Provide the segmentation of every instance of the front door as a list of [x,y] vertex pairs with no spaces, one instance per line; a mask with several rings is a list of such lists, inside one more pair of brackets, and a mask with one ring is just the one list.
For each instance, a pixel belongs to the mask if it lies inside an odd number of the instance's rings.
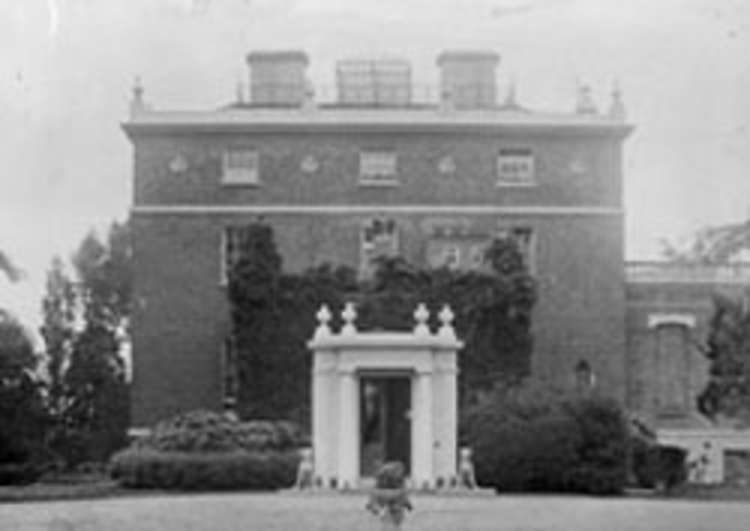
[[390,461],[401,461],[409,474],[411,453],[411,381],[409,376],[382,376],[374,375],[361,377],[360,394],[360,474],[364,477],[372,477],[383,463]]

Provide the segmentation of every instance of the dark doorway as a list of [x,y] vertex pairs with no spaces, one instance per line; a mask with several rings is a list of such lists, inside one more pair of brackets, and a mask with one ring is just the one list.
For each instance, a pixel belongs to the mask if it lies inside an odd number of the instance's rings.
[[394,376],[366,375],[361,378],[360,394],[360,474],[364,477],[373,477],[379,466],[388,461],[399,461],[403,463],[408,474],[410,470],[411,452],[411,380],[409,376]]

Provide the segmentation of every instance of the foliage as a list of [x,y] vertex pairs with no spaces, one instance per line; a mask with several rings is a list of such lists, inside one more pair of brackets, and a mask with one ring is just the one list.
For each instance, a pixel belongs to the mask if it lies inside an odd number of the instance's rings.
[[224,452],[240,450],[261,452],[266,451],[287,451],[296,449],[308,441],[299,427],[291,422],[279,421],[260,421],[238,422],[226,416],[206,411],[193,411],[158,423],[149,436],[138,442],[139,447],[162,451],[177,452]]
[[22,275],[22,271],[18,268],[4,251],[0,250],[0,272],[4,274],[6,278],[12,282],[16,282],[21,279]]
[[4,463],[0,462],[0,485],[26,485],[31,484],[38,480],[42,473],[42,467],[37,463],[30,460],[26,460],[19,462],[8,462]]
[[129,417],[128,391],[122,349],[127,340],[132,288],[132,256],[128,224],[113,223],[109,230],[106,241],[102,241],[93,233],[86,236],[72,258],[75,275],[72,279],[65,274],[63,262],[58,257],[53,261],[47,280],[47,291],[43,303],[44,322],[41,331],[45,341],[47,370],[49,377],[48,406],[54,420],[49,442],[69,466],[88,461],[101,461],[125,444]]
[[126,486],[148,488],[201,489],[272,489],[291,486],[294,481],[299,460],[297,449],[307,442],[299,428],[291,423],[263,421],[240,422],[227,416],[206,411],[194,411],[163,421],[156,425],[150,435],[133,443],[131,447],[114,455],[110,463],[111,476]]
[[163,452],[146,448],[130,448],[113,455],[111,462],[111,476],[124,486],[134,488],[152,488],[186,490],[241,489],[269,490],[293,486],[299,458],[295,452],[251,452],[238,450],[229,452],[202,453],[180,452]]
[[620,492],[626,483],[626,469],[627,429],[622,411],[614,401],[595,396],[565,395],[534,383],[527,382],[521,385],[500,386],[469,408],[462,419],[462,442],[472,447],[478,483],[503,491],[537,491],[582,492],[596,494],[608,494]]
[[6,312],[0,310],[0,464],[4,481],[10,481],[14,478],[21,480],[27,478],[35,465],[33,463],[42,452],[44,432],[47,420],[40,383],[36,380],[34,373],[37,363],[30,338],[17,320]]
[[679,447],[656,444],[648,444],[641,441],[633,447],[633,471],[639,487],[652,488],[659,487],[665,489],[672,489],[685,483],[688,474],[687,451]]
[[44,340],[46,356],[46,368],[49,380],[47,387],[48,407],[53,418],[60,421],[66,406],[64,375],[69,363],[75,336],[76,303],[77,296],[73,282],[69,279],[64,270],[64,265],[60,257],[54,257],[50,269],[47,274],[46,293],[42,303],[43,324],[40,330],[41,335]]
[[460,385],[462,398],[469,403],[479,391],[489,389],[499,379],[518,380],[529,374],[532,343],[530,331],[531,313],[536,297],[535,282],[524,268],[520,252],[512,240],[495,240],[487,251],[485,268],[475,271],[419,270],[400,258],[380,258],[373,280],[358,281],[355,270],[325,265],[297,274],[284,273],[282,260],[275,245],[271,228],[261,222],[246,226],[240,239],[241,256],[230,273],[228,294],[231,308],[234,338],[237,345],[240,383],[238,413],[244,418],[288,418],[308,423],[310,356],[306,346],[316,326],[314,315],[322,303],[340,309],[348,299],[358,304],[358,327],[363,330],[381,329],[410,330],[414,323],[412,314],[418,302],[424,302],[434,311],[449,303],[456,315],[455,326],[466,346],[460,360]]
[[712,265],[728,263],[743,250],[750,247],[750,221],[707,227],[696,232],[689,241],[682,245],[662,239],[662,253],[669,261],[687,264],[697,264]]
[[737,299],[718,294],[714,296],[714,311],[709,323],[709,331],[705,353],[710,361],[710,379],[706,387],[698,397],[698,409],[710,418],[715,418],[720,415],[744,421],[750,420],[750,308],[748,308],[748,293]]

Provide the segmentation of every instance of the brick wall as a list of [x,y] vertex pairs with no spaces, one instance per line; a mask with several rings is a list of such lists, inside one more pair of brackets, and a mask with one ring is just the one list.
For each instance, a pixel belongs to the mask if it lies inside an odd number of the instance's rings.
[[[136,139],[135,204],[223,204],[232,205],[255,204],[395,204],[399,203],[529,205],[586,205],[621,206],[619,141],[592,137],[556,135],[514,136],[495,134],[342,134],[311,134],[277,134],[150,136]],[[510,188],[496,186],[496,156],[501,146],[531,146],[535,155],[536,175],[539,186]],[[227,146],[248,146],[259,150],[261,187],[221,186],[220,181],[222,152]],[[359,186],[359,149],[377,149],[392,148],[398,152],[399,187],[375,188]],[[179,174],[169,171],[169,161],[180,153],[188,160],[188,170]],[[301,160],[308,155],[314,156],[320,164],[318,170],[310,175],[300,170]],[[446,175],[438,171],[438,163],[446,154],[453,157],[457,170]]]
[[[184,215],[135,215],[134,222],[137,309],[134,319],[134,422],[148,423],[175,411],[197,407],[220,407],[221,344],[230,327],[224,289],[220,284],[220,236],[224,226],[249,223],[254,216]],[[532,227],[536,235],[536,269],[540,292],[533,323],[535,342],[533,365],[536,374],[567,387],[573,384],[575,364],[583,358],[590,363],[602,388],[620,398],[624,389],[624,298],[621,263],[622,259],[621,218],[614,216],[512,216],[504,218],[489,215],[454,218],[478,231],[491,231],[499,222]],[[275,228],[276,239],[288,270],[299,270],[309,265],[327,262],[357,266],[359,258],[359,229],[369,217],[346,215],[274,215],[265,217]],[[394,216],[399,228],[402,255],[414,263],[424,263],[429,231],[425,232],[436,218],[422,215]]]
[[[617,139],[575,135],[425,134],[316,134],[173,135],[135,136],[135,206],[164,204],[197,205],[337,204],[384,205],[605,206],[618,208],[621,203],[620,145]],[[224,288],[219,285],[221,232],[226,225],[248,223],[258,218],[250,214],[150,214],[134,211],[136,309],[133,321],[133,424],[141,427],[176,412],[202,407],[217,409],[221,406],[221,348],[230,326]],[[623,275],[623,227],[621,214],[525,214],[501,216],[494,214],[417,214],[405,212],[392,216],[398,222],[401,254],[413,263],[424,264],[429,237],[435,224],[453,223],[490,236],[500,224],[532,227],[536,241],[536,273],[541,291],[532,326],[535,338],[534,373],[566,387],[573,385],[575,364],[582,359],[590,364],[601,388],[622,399],[626,386],[625,355],[625,301]],[[286,269],[295,270],[325,262],[358,265],[360,228],[370,217],[361,214],[266,214],[265,219],[273,225]],[[538,186],[526,188],[497,188],[495,162],[499,147],[509,145],[533,148]],[[221,157],[225,146],[249,145],[260,152],[261,187],[221,186],[220,181]],[[392,148],[398,151],[399,186],[392,188],[365,188],[358,186],[360,148]],[[446,155],[453,157],[457,171],[446,175],[437,170],[440,159]],[[313,155],[320,165],[312,175],[299,169],[303,157]],[[178,153],[189,163],[186,172],[172,172],[168,164]]]
[[[710,283],[640,282],[627,284],[627,317],[626,321],[628,381],[628,406],[658,426],[666,428],[689,428],[706,426],[707,420],[697,413],[696,399],[707,383],[709,364],[700,349],[706,344],[709,321],[713,313],[712,294],[717,291],[736,294],[743,287]],[[664,336],[670,332],[649,327],[649,315],[666,314],[694,316],[696,326],[683,330],[684,338],[682,345]],[[676,383],[681,387],[686,399],[685,409],[678,411],[667,404],[669,396],[665,396],[665,388]]]

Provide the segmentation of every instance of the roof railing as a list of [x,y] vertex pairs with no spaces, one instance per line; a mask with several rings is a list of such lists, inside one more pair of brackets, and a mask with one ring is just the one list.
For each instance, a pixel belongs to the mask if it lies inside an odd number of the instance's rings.
[[750,284],[750,262],[743,262],[723,264],[708,264],[659,261],[635,261],[626,263],[626,280],[631,283],[679,283]]

